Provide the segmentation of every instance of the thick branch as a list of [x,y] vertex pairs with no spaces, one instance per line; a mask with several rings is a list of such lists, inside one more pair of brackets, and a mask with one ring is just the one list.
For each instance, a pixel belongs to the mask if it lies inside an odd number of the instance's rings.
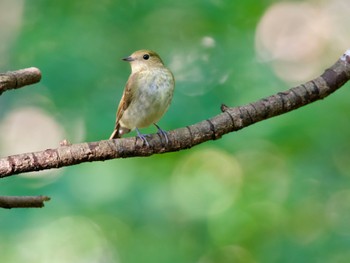
[[0,196],[0,207],[9,209],[14,208],[40,208],[44,207],[44,202],[50,200],[50,198],[46,196]]
[[32,68],[28,68],[15,71],[8,72],[0,74],[0,95],[7,90],[20,88],[24,86],[33,84],[39,82],[41,78],[41,74],[40,70],[34,67],[30,67]]
[[96,142],[85,143],[62,146],[55,149],[49,149],[39,152],[28,153],[10,156],[0,159],[0,177],[4,177],[25,172],[36,171],[78,164],[83,162],[102,161],[117,158],[123,158],[141,156],[148,156],[157,153],[173,152],[189,148],[209,140],[213,140],[221,138],[225,134],[242,129],[255,123],[278,115],[283,114],[318,100],[322,99],[331,94],[347,82],[350,78],[350,51],[347,51],[335,64],[324,72],[320,77],[301,85],[246,105],[232,108],[223,105],[221,108],[223,113],[193,125],[168,132],[169,143],[166,146],[158,134],[150,135],[147,137],[150,147],[148,147],[135,137],[122,139],[110,140],[104,140]]

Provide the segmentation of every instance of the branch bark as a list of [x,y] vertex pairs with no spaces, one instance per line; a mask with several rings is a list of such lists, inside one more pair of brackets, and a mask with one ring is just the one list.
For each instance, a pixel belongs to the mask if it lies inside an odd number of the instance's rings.
[[12,71],[0,74],[0,97],[3,92],[4,92],[11,89],[17,89],[27,85],[30,85],[39,82],[41,78],[41,74],[40,70],[34,67],[30,67],[32,68],[28,68],[15,71]]
[[117,158],[124,158],[140,156],[149,156],[153,154],[171,152],[187,149],[204,142],[221,138],[225,134],[242,129],[260,121],[292,111],[315,101],[323,99],[338,89],[350,79],[350,49],[333,65],[329,68],[320,76],[306,83],[246,105],[231,108],[224,105],[221,106],[222,113],[211,118],[189,126],[168,132],[169,143],[165,145],[161,138],[158,134],[148,135],[147,138],[150,146],[143,145],[143,142],[135,137],[112,140],[106,140],[62,146],[55,149],[48,149],[43,151],[27,153],[9,156],[0,159],[0,178],[26,172],[30,172],[55,168],[73,165],[85,162],[102,161]]
[[0,196],[0,207],[9,209],[14,208],[40,208],[44,207],[44,202],[50,200],[50,198],[46,196]]

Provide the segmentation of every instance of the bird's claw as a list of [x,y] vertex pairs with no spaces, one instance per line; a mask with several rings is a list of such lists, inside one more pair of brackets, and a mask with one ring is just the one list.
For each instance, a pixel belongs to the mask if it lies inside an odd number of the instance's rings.
[[147,140],[145,135],[143,135],[136,127],[137,137],[140,138],[147,146],[148,148],[150,146]]
[[163,136],[165,139],[166,144],[170,143],[169,142],[169,141],[166,131],[165,131],[158,126],[158,125],[154,123],[155,126],[157,127],[158,131],[157,133],[160,135],[164,135]]
[[[169,141],[166,131],[165,131],[158,126],[158,125],[154,123],[155,126],[157,127],[158,131],[157,133],[162,137],[162,135],[165,139],[166,144],[170,143],[169,142]],[[140,132],[138,128],[136,128],[137,136],[139,138],[149,147],[150,146],[148,141],[147,140],[146,136]]]

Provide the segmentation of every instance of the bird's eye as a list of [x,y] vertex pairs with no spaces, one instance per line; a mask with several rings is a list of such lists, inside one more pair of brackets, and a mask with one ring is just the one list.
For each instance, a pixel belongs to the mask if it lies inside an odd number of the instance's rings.
[[144,56],[143,54],[143,59],[146,60],[148,60],[150,56],[148,55],[150,54],[145,54]]

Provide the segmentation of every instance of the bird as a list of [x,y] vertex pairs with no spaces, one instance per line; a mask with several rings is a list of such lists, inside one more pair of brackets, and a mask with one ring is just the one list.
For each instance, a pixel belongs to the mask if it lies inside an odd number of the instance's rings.
[[159,134],[164,136],[166,143],[169,142],[166,132],[159,127],[157,123],[169,108],[173,96],[175,85],[175,80],[171,71],[166,67],[158,54],[153,51],[144,49],[136,51],[122,60],[129,62],[131,67],[131,73],[128,79],[116,113],[116,121],[114,130],[109,139],[114,139],[119,138],[135,129],[138,136],[147,146],[150,146],[145,136],[138,129],[145,128],[153,124],[157,127]]

